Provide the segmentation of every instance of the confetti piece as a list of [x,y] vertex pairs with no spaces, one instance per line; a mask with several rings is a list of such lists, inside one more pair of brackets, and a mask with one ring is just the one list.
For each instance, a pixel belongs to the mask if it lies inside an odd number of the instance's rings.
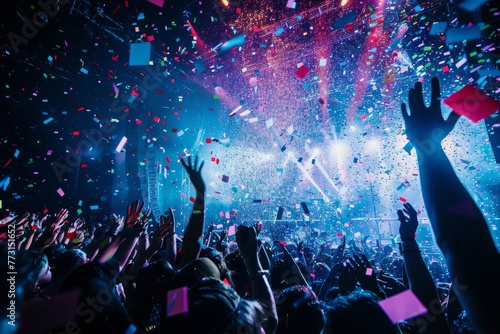
[[62,197],[66,194],[64,192],[60,187],[58,190],[57,188],[57,193]]
[[272,118],[268,120],[266,120],[265,124],[267,129],[268,129],[272,126],[274,122],[273,118]]
[[229,225],[228,232],[228,236],[231,236],[236,234],[236,227],[235,225],[231,225],[230,227]]
[[51,117],[43,121],[44,124],[47,124],[53,121],[54,119]]
[[201,60],[196,61],[194,65],[197,73],[202,73],[206,71],[206,67],[205,62],[202,58]]
[[410,289],[409,289],[397,294],[383,300],[379,301],[379,304],[384,311],[388,316],[394,324],[401,321],[426,313],[427,309],[423,305]]
[[169,317],[177,315],[186,313],[189,311],[188,306],[188,289],[185,285],[185,287],[178,288],[173,290],[169,290],[167,293],[167,299],[166,316]]
[[278,28],[275,32],[275,36],[279,36],[280,35],[284,32],[284,28],[282,27]]
[[303,65],[298,68],[298,69],[295,73],[295,74],[298,78],[303,79],[310,71],[310,70],[307,66]]
[[151,54],[151,43],[147,42],[143,43],[130,43],[130,47],[129,66],[142,66],[149,65]]
[[230,51],[232,48],[237,47],[243,45],[246,41],[246,37],[242,34],[241,34],[232,38],[226,42],[222,44],[218,51],[218,55],[222,55]]
[[127,139],[124,135],[116,148],[116,152],[120,153],[122,150],[127,141]]
[[471,85],[467,84],[461,89],[443,100],[443,103],[450,107],[454,112],[467,118],[473,122],[476,123],[486,118],[494,113],[498,110],[500,110],[500,102],[488,96]]
[[244,117],[250,114],[252,112],[248,109],[246,110],[241,113],[240,114],[241,117]]
[[463,0],[459,2],[459,7],[463,9],[471,12],[477,9],[488,1],[489,0]]
[[166,0],[146,0],[149,2],[161,8],[163,8],[165,1]]
[[225,175],[223,175],[222,178],[222,182],[228,183],[229,179],[229,176]]
[[283,207],[279,207],[277,215],[276,220],[281,220],[284,212],[284,208]]
[[437,35],[441,33],[444,33],[447,27],[447,23],[445,22],[434,22],[431,27],[430,34],[431,35]]
[[6,177],[0,181],[0,187],[2,187],[4,191],[6,191],[8,186],[10,183],[10,177],[8,177],[10,176]]
[[466,40],[470,41],[482,38],[481,37],[481,32],[479,26],[473,26],[469,27],[459,28],[448,29],[446,32],[446,43],[450,44],[453,43],[460,43]]
[[411,151],[414,147],[412,143],[410,142],[408,142],[403,148],[403,150],[407,152],[410,156],[411,155]]
[[355,20],[356,16],[356,12],[352,11],[345,15],[344,15],[335,21],[334,29],[339,29],[343,28],[349,23]]
[[296,2],[293,0],[288,0],[286,6],[288,8],[290,8],[295,9],[296,7]]
[[235,116],[238,111],[242,109],[242,106],[240,105],[232,111],[229,115],[229,117],[231,117]]
[[300,204],[305,215],[309,215],[310,213],[309,209],[306,203],[305,202],[301,202]]

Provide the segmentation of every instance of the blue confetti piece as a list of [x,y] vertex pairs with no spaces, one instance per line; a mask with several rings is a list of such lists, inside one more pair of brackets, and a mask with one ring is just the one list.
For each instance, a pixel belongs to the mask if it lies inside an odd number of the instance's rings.
[[149,65],[151,54],[151,43],[148,42],[144,43],[131,43],[130,45],[129,66],[142,66]]
[[99,206],[97,205],[91,205],[90,208],[90,210],[98,210],[99,208]]
[[88,74],[88,70],[86,70],[86,69],[82,67],[80,70],[80,72],[85,73],[83,74]]
[[52,117],[49,118],[43,121],[44,124],[47,124],[54,120]]
[[276,29],[275,36],[278,36],[284,32],[284,28],[282,27],[280,27],[277,31]]
[[7,188],[10,183],[10,177],[7,177],[5,178],[4,179],[0,181],[0,187],[4,187],[3,188],[4,191],[8,189]]

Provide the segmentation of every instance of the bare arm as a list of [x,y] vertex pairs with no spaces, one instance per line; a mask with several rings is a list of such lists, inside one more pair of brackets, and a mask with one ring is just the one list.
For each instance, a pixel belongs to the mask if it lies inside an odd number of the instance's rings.
[[[423,259],[420,251],[414,237],[418,226],[417,211],[408,203],[404,203],[404,210],[398,210],[397,212],[400,223],[399,231],[402,242],[402,251],[405,268],[410,288],[429,311],[425,316],[419,317],[420,319],[431,318],[434,320],[425,322],[426,326],[417,331],[428,334],[432,333],[441,334],[452,333],[449,329],[443,311],[436,312],[436,307],[440,307],[440,302],[435,283]],[[415,324],[416,328],[422,322],[416,319]]]
[[500,299],[500,293],[497,282],[500,281],[500,256],[495,246],[486,221],[483,215],[467,190],[458,178],[449,160],[441,146],[441,142],[453,128],[459,116],[452,112],[446,121],[441,114],[439,80],[433,77],[432,84],[432,95],[430,107],[426,107],[424,102],[421,83],[417,82],[414,88],[409,90],[409,107],[411,115],[407,112],[406,105],[402,104],[402,112],[408,137],[416,149],[423,197],[436,241],[446,260],[452,280],[460,286],[466,286],[457,295],[475,329],[481,333],[496,332],[497,315],[495,308],[488,307],[488,301]]
[[196,190],[196,197],[188,224],[185,230],[183,241],[182,250],[180,253],[179,268],[181,268],[190,262],[198,258],[203,240],[204,225],[205,205],[205,194],[206,188],[201,173],[204,162],[201,162],[198,166],[198,157],[195,158],[194,165],[191,161],[191,155],[188,158],[188,164],[183,160],[180,161],[188,173],[191,181]]

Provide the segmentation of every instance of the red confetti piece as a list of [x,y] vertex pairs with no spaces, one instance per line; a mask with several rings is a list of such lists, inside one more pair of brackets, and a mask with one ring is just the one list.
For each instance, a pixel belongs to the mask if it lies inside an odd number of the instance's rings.
[[295,74],[298,78],[303,79],[310,71],[310,70],[307,66],[303,65],[302,66],[298,68],[298,69],[295,73]]

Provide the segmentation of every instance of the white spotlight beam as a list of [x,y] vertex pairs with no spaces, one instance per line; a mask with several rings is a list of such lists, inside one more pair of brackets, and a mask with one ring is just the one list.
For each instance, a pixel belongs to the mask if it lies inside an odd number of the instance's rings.
[[305,168],[301,163],[297,161],[295,154],[293,152],[289,152],[288,154],[289,156],[295,163],[299,169],[309,181],[322,195],[325,202],[330,202],[329,198],[328,197],[322,190]]
[[[314,165],[318,167],[319,171],[320,170],[327,180],[335,190],[339,193],[339,190],[329,175],[324,168],[319,160],[316,160]],[[305,146],[306,152],[310,154],[312,152],[309,146],[306,144]]]

